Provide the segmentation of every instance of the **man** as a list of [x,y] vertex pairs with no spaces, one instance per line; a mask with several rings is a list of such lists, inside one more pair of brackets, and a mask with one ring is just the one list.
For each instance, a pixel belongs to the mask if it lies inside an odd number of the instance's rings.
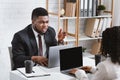
[[15,33],[14,37],[12,41],[12,51],[13,55],[14,69],[21,67],[24,67],[24,61],[27,60],[31,60],[36,63],[42,65],[47,66],[47,57],[49,56],[48,51],[50,46],[55,46],[59,43],[62,43],[64,38],[65,38],[66,34],[63,33],[62,30],[59,31],[58,36],[58,43],[57,41],[55,37],[56,37],[56,35],[55,31],[52,27],[48,26],[49,20],[48,12],[43,8],[39,7],[40,8],[37,8],[33,10],[31,20],[32,18],[32,24],[29,25],[24,29],[16,33]]

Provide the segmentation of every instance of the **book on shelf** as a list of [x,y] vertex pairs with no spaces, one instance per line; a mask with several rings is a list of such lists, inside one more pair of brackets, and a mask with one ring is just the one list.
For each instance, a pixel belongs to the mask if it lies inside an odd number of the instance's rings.
[[80,7],[80,13],[81,11],[80,15],[81,17],[92,16],[96,16],[97,11],[96,13],[97,9],[97,4],[98,4],[97,0],[81,0],[80,4],[81,2]]
[[88,0],[87,3],[87,16],[89,16],[90,8],[90,0]]
[[102,25],[99,36],[102,36],[102,32],[107,28],[110,28],[111,26],[111,24],[112,18],[103,18],[103,22]]
[[94,1],[96,0],[92,0],[92,17],[94,14]]
[[83,3],[83,16],[87,16],[88,11],[87,10],[87,5],[88,7],[87,2],[87,0],[84,0]]
[[77,1],[75,0],[67,0],[67,2],[71,2],[75,3]]
[[95,16],[98,16],[98,10],[97,9],[99,1],[97,0],[95,2],[96,6],[95,4],[96,8],[95,6]]
[[101,46],[101,40],[97,40],[93,43],[92,48],[90,53],[95,55],[98,54],[99,54]]
[[106,28],[110,28],[112,20],[112,18],[107,18]]
[[89,19],[91,18],[87,19],[86,23],[85,34],[86,35],[93,38],[96,37],[101,37],[102,36],[102,32],[107,28],[110,28],[112,19],[110,18],[101,18],[99,19],[95,18]]
[[98,0],[92,0],[92,16],[96,16],[97,14],[97,12]]
[[83,17],[84,16],[83,12],[83,9],[81,9],[80,12],[80,16]]
[[87,0],[87,14],[88,18],[90,16],[92,16],[92,0]]
[[84,12],[84,0],[79,0],[81,1],[80,4],[80,15],[81,17],[85,15],[83,14]]
[[102,36],[102,32],[106,29],[106,25],[107,19],[105,18],[104,17],[102,27],[101,28],[100,35],[98,36]]
[[92,5],[92,0],[89,0],[88,2],[89,6],[87,7],[88,11],[88,15],[86,16],[92,16],[92,7],[93,3]]
[[80,11],[80,13],[81,11],[80,16],[84,17],[82,16],[87,16],[87,0],[81,0],[80,4],[81,2],[80,7],[81,8]]
[[70,17],[75,17],[76,9],[76,3],[70,2],[66,2],[66,3],[65,16]]
[[100,20],[99,18],[99,23],[96,33],[95,37],[100,37],[100,33],[103,25],[103,21],[104,19],[102,17]]
[[85,30],[85,35],[89,36],[90,37],[95,38],[97,29],[98,28],[99,20],[100,19],[94,18],[89,18],[88,20],[87,18]]

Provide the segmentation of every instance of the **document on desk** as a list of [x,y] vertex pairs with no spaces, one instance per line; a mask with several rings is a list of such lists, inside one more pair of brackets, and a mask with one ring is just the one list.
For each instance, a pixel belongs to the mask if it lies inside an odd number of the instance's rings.
[[25,73],[25,68],[17,68],[18,71],[26,77],[28,78],[35,77],[39,77],[50,76],[50,74],[41,69],[39,66],[35,66],[34,68],[33,66],[33,72],[28,74],[29,73]]

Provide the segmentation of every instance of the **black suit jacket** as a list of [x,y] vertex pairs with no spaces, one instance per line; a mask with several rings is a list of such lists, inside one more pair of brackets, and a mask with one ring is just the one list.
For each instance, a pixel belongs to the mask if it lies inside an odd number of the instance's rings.
[[[30,60],[32,56],[38,55],[38,49],[35,37],[32,29],[32,25],[31,24],[29,25],[24,29],[16,33],[15,33],[14,37],[12,41],[12,49],[13,57],[14,67],[15,69],[20,67],[24,67],[24,61],[26,60]],[[57,41],[55,37],[56,37],[55,30],[53,28],[49,27],[48,28],[48,29],[44,35],[45,39],[46,47],[47,50],[46,51],[48,57],[48,51],[50,46],[55,46],[57,45]]]

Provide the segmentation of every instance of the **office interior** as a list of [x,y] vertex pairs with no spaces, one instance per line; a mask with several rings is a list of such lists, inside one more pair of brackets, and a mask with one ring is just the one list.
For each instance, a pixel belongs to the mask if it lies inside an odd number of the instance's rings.
[[[46,4],[46,0],[0,0],[0,80],[9,80],[9,75],[10,75],[9,73],[11,70],[10,58],[8,48],[9,47],[11,46],[11,42],[14,34],[15,33],[20,30],[24,28],[29,24],[31,23],[31,13],[34,8],[39,7],[44,7],[45,9]],[[120,0],[114,0],[114,2],[113,21],[112,26],[120,26],[120,4],[119,6]],[[56,29],[57,21],[54,19],[50,19],[50,21],[49,25],[50,25],[54,28]],[[56,1],[58,0],[52,0],[50,3],[50,5],[48,7],[54,6],[55,7],[50,9],[55,9],[57,8]],[[89,46],[91,43],[88,42],[88,44],[83,43],[83,45]],[[71,30],[72,32],[72,27]]]

